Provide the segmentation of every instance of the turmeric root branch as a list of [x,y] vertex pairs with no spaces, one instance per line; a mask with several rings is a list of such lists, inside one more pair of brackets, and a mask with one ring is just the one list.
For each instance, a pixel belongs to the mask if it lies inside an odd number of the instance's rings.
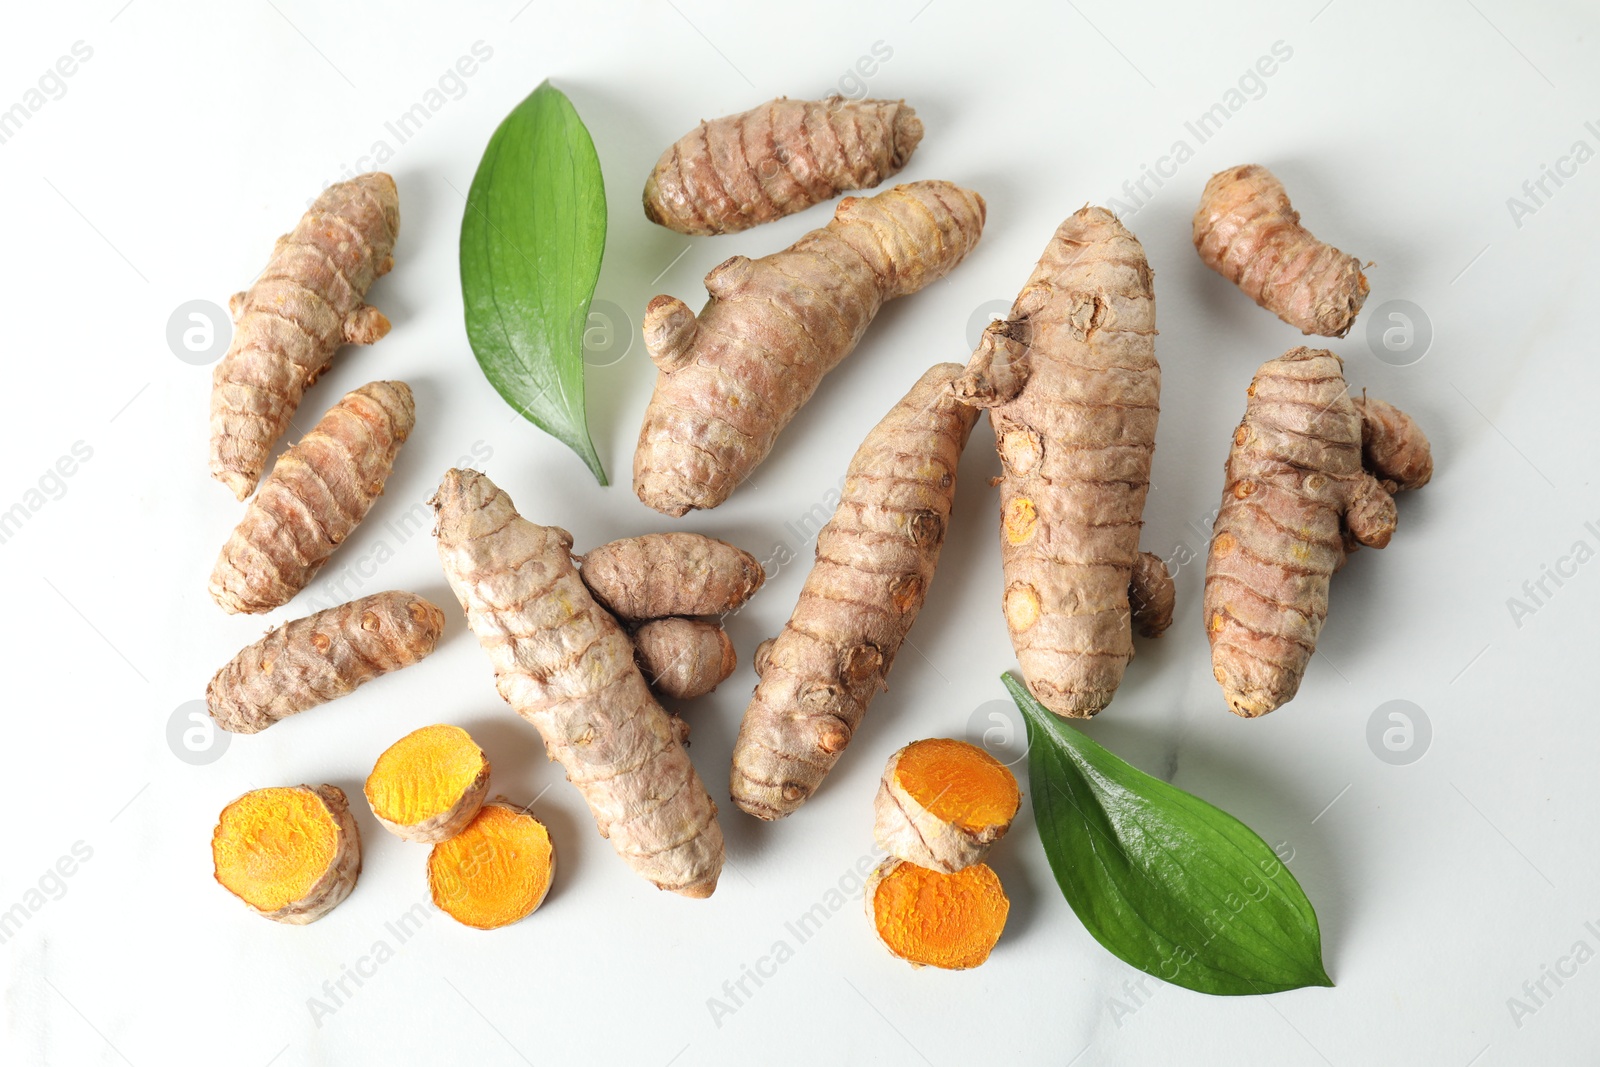
[[216,602],[230,613],[262,613],[286,604],[303,589],[367,514],[383,489],[400,448],[415,425],[412,392],[404,382],[371,382],[345,395],[304,438],[281,456],[218,556],[208,587]]
[[836,96],[816,102],[777,98],[750,111],[704,122],[665,151],[647,180],[643,196],[645,215],[652,221],[684,234],[705,235],[735,232],[797,212],[849,190],[871,188],[903,167],[922,138],[924,127],[911,108],[898,101],[866,100],[852,101]]
[[210,468],[243,501],[254,490],[273,445],[287,428],[306,388],[321,375],[342,343],[371,343],[386,334],[390,324],[380,313],[362,303],[370,285],[393,267],[392,252],[399,225],[398,195],[391,176],[371,172],[325,189],[292,232],[277,241],[270,261],[251,288],[229,300],[236,324],[229,350],[214,371],[210,410]]
[[240,733],[255,733],[280,720],[345,695],[374,678],[420,661],[433,651],[444,628],[443,612],[427,600],[406,592],[388,590],[282,625],[239,653],[213,677],[207,688],[208,711],[222,729]]
[[730,780],[733,800],[742,810],[763,819],[777,819],[793,812],[816,790],[854,734],[920,610],[933,575],[953,507],[957,463],[978,413],[949,395],[949,385],[963,369],[954,363],[933,366],[869,434],[848,467],[841,503],[817,539],[817,557],[790,620],[771,646],[756,654],[761,678],[745,714],[734,750]]
[[1217,173],[1208,181],[1193,220],[1193,242],[1203,262],[1238,286],[1247,296],[1305,334],[1345,337],[1369,293],[1359,259],[1320,241],[1302,226],[1280,181],[1267,168],[1250,163]]
[[895,187],[868,199],[845,197],[826,227],[811,232],[787,250],[755,261],[737,255],[712,270],[704,280],[711,298],[695,322],[683,302],[660,296],[650,303],[644,325],[645,342],[660,372],[641,430],[634,466],[634,490],[643,503],[673,517],[722,503],[769,453],[778,435],[815,391],[821,379],[851,352],[884,302],[919,290],[952,270],[977,243],[985,217],[982,198],[947,182],[925,181]]

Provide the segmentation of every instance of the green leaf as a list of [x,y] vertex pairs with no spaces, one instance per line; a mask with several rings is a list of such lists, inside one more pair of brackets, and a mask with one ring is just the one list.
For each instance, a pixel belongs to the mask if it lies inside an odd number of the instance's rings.
[[468,338],[484,375],[506,401],[523,416],[579,454],[602,486],[608,481],[586,427],[583,336],[603,254],[606,230],[606,206],[603,181],[593,142],[568,98],[546,81],[513,110],[491,136],[472,183],[461,229],[460,265]]
[[1003,679],[1028,724],[1030,793],[1038,832],[1059,887],[1083,924],[1103,946],[1130,965],[1177,985],[1218,996],[1259,994],[1332,983],[1323,967],[1317,916],[1298,883],[1263,839],[1227,813],[1131,766],[1042,707],[1017,680],[1006,674]]

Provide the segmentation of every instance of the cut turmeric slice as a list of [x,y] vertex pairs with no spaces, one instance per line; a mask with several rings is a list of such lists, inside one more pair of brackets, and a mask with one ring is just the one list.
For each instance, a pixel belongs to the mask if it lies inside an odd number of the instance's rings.
[[254,789],[224,807],[212,837],[215,880],[257,913],[275,921],[299,925],[315,921],[350,895],[361,869],[360,833],[349,811],[345,794],[337,786],[299,786]]
[[458,835],[433,847],[428,862],[429,885],[434,905],[465,925],[486,931],[518,922],[540,907],[554,878],[555,853],[546,827],[522,809],[499,798],[485,805],[474,820]]
[[453,725],[441,724],[421,728],[400,739],[380,756],[365,785],[365,794],[375,816],[385,828],[405,840],[436,844],[456,836],[476,817],[486,800],[490,771],[488,759],[466,731]]
[[890,757],[875,802],[875,837],[893,857],[949,874],[980,862],[994,842],[1006,833],[1020,805],[1020,792],[1012,772],[980,747],[950,739],[929,739],[910,743]]
[[947,969],[968,969],[983,964],[1002,934],[1010,905],[997,876],[989,866],[979,863],[949,875],[889,857],[877,868],[866,887],[866,905],[876,933],[891,953],[917,966],[931,966]]

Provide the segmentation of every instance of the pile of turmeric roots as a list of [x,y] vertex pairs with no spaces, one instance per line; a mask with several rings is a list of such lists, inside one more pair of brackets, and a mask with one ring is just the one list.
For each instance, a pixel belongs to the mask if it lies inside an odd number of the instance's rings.
[[[969,363],[927,367],[860,444],[788,624],[753,653],[758,681],[739,730],[729,779],[733,804],[762,820],[792,815],[842,756],[923,605],[952,520],[959,459],[980,414],[987,411],[999,456],[1000,604],[1028,689],[1058,716],[1092,717],[1113,700],[1139,635],[1157,638],[1174,618],[1174,584],[1162,559],[1138,546],[1161,399],[1153,275],[1139,241],[1110,211],[1087,205],[1061,222],[1005,316],[987,327]],[[761,564],[733,545],[694,533],[648,533],[575,555],[570,533],[528,520],[482,471],[450,469],[433,497],[440,564],[508,704],[534,725],[622,859],[656,886],[693,898],[712,894],[725,858],[715,806],[684,749],[687,727],[659,701],[702,696],[733,672],[736,652],[720,624],[763,584]],[[922,180],[839,202],[829,222],[765,258],[730,257],[705,276],[709,299],[699,314],[669,295],[648,302],[643,340],[658,373],[633,457],[639,500],[669,517],[718,506],[745,482],[825,376],[851,353],[886,300],[911,295],[954,270],[979,241],[987,214],[982,196],[946,181]],[[255,485],[303,395],[343,343],[378,341],[389,322],[363,302],[368,285],[388,270],[400,216],[393,180],[374,173],[329,188],[278,246],[261,278],[234,299],[235,339],[214,375],[211,470],[249,505],[211,574],[210,593],[227,612],[269,612],[300,592],[374,504],[416,419],[410,389],[378,380],[347,395]],[[1425,485],[1433,469],[1427,441],[1410,417],[1377,399],[1351,396],[1338,355],[1297,346],[1255,372],[1229,457],[1207,565],[1203,612],[1215,675],[1234,713],[1259,717],[1294,697],[1326,616],[1329,578],[1358,546],[1384,547],[1396,527],[1395,493]],[[982,963],[1005,921],[1005,896],[982,856],[1015,815],[1020,795],[1009,771],[964,742],[928,738],[896,753],[881,779],[876,834],[888,857],[866,892],[876,931],[893,952],[915,963],[958,968]],[[924,130],[903,102],[773,101],[700,126],[666,151],[644,187],[646,217],[687,235],[739,231],[877,183],[906,166]],[[381,757],[366,792],[377,819],[400,836],[434,843],[429,877],[439,904],[475,926],[500,926],[537,908],[554,870],[549,835],[523,808],[485,802],[489,764],[462,730],[439,725],[405,739]],[[207,696],[221,728],[253,733],[429,655],[442,637],[446,613],[423,598],[395,590],[281,625],[217,672]],[[1266,168],[1247,164],[1212,177],[1192,222],[1201,261],[1302,333],[1345,337],[1369,290],[1361,262],[1312,236]],[[247,793],[224,811],[215,842],[218,879],[263,915],[293,923],[313,920],[348,894],[360,865],[359,841],[341,790],[303,786]],[[263,881],[250,856],[274,856],[281,866]],[[511,866],[484,861],[511,851],[531,862]]]

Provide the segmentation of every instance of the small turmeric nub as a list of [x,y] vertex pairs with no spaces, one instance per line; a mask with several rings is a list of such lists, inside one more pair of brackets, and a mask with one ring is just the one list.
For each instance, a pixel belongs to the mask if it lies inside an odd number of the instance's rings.
[[736,655],[731,640],[721,626],[708,620],[675,617],[648,621],[632,634],[637,664],[657,694],[677,699],[693,699],[711,692],[732,673],[736,666]]
[[300,926],[315,921],[342,901],[353,889],[361,867],[360,837],[343,792],[333,785],[301,786],[257,789],[243,795],[224,807],[213,835],[214,876],[218,882],[264,918]]
[[434,846],[428,858],[428,879],[431,898],[435,906],[466,926],[487,930],[510,925],[528,916],[542,904],[553,880],[556,856],[548,831],[539,820],[501,798],[486,804],[461,833]]
[[981,748],[956,739],[929,739],[911,743],[892,755],[884,771],[875,803],[875,837],[892,856],[923,867],[951,874],[980,862],[994,842],[1006,833],[1020,805],[1020,792],[1012,772]]
[[476,817],[486,798],[490,772],[488,759],[466,731],[453,725],[440,724],[417,729],[390,746],[378,759],[365,785],[365,794],[375,816],[384,827],[405,840],[427,843],[445,842],[459,833]]
[[885,860],[869,879],[865,895],[867,910],[877,936],[892,954],[915,965],[960,970],[984,964],[1003,931],[1010,905],[995,871],[981,862],[952,873],[944,873],[892,858]]

